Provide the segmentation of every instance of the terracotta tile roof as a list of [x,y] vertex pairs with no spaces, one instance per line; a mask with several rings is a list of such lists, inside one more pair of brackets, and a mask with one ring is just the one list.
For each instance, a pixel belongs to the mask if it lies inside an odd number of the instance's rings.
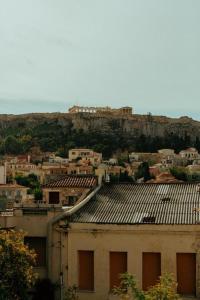
[[97,178],[96,176],[84,175],[65,175],[54,181],[50,182],[43,186],[43,188],[55,188],[74,187],[79,187],[92,188],[96,186],[97,184]]
[[196,183],[189,184],[187,183],[160,184],[116,184],[103,186],[91,200],[70,217],[70,221],[77,223],[117,224],[146,224],[150,223],[157,224],[200,224],[200,185]]

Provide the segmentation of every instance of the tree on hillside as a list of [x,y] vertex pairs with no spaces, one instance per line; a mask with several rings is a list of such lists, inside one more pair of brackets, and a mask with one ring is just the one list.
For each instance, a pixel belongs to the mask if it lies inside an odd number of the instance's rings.
[[0,300],[28,300],[28,291],[32,286],[35,280],[36,276],[33,271],[33,267],[35,263],[35,258],[36,256],[33,250],[29,250],[28,246],[24,245],[24,235],[22,232],[11,230],[0,230]]
[[11,136],[7,136],[4,142],[4,147],[6,155],[7,154],[18,154],[22,152],[22,149],[21,144],[14,136],[10,135]]

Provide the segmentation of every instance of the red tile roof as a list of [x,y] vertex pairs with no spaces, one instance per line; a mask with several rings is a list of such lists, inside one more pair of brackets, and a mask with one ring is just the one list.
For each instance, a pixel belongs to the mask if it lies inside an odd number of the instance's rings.
[[97,184],[97,177],[93,176],[81,175],[69,175],[65,176],[62,176],[60,179],[50,182],[42,187],[47,188],[57,188],[74,187],[80,187],[91,188],[96,186]]

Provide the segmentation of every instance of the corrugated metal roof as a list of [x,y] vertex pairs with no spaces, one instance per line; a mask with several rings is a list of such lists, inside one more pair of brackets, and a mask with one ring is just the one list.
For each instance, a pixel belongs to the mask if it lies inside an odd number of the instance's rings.
[[92,199],[71,217],[71,222],[86,223],[125,224],[144,224],[148,223],[163,224],[196,224],[200,223],[200,192],[197,184],[177,183],[175,184],[124,184],[106,185],[101,188],[93,199]]
[[85,175],[65,175],[67,176],[62,176],[60,179],[50,182],[43,186],[43,188],[57,188],[74,187],[80,187],[91,188],[97,185],[97,179],[95,176]]

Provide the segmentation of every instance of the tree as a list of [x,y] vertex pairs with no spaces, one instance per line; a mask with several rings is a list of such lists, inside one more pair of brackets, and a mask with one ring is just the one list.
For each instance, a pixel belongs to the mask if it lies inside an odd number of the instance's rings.
[[17,182],[19,184],[30,188],[29,192],[32,194],[34,194],[35,200],[41,200],[42,198],[42,191],[40,183],[37,176],[34,174],[30,174],[27,176],[16,175],[15,179]]
[[10,135],[11,136],[7,136],[4,142],[4,145],[5,153],[10,154],[18,154],[22,152],[22,148],[21,144],[14,136]]
[[151,176],[149,170],[149,166],[148,162],[144,162],[140,164],[137,171],[135,175],[135,179],[144,178],[144,181],[150,180],[151,178]]
[[186,169],[182,167],[174,167],[170,169],[171,174],[177,179],[179,180],[186,181],[188,180],[187,176]]
[[33,250],[29,250],[28,246],[24,245],[24,233],[20,231],[8,230],[0,230],[0,300],[28,300],[28,291],[32,286],[35,280],[36,276],[33,271],[33,266],[35,265],[35,261],[36,255]]

